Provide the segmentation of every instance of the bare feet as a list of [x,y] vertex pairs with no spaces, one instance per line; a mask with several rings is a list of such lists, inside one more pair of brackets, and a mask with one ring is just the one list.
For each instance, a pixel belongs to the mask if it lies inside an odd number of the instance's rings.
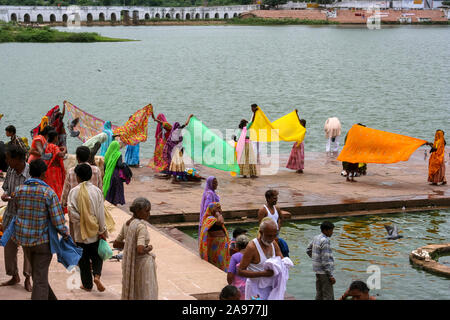
[[32,292],[32,287],[29,275],[28,277],[26,277],[24,284],[25,290],[29,292]]
[[1,284],[1,286],[11,286],[16,284],[20,282],[20,279],[19,275],[16,275],[14,276],[8,281]]
[[88,292],[89,292],[93,289],[88,289],[83,286],[82,284],[80,287],[80,289],[84,290]]
[[105,291],[105,287],[103,285],[100,281],[100,276],[95,276],[94,279],[94,283],[96,284],[98,291],[102,292]]
[[443,181],[441,185],[446,185],[447,183],[445,180],[444,183]]

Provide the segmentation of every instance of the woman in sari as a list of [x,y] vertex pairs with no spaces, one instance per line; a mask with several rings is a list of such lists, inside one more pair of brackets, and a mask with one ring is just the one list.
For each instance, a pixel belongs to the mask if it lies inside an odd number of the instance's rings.
[[47,140],[48,134],[52,129],[52,127],[48,126],[46,126],[41,129],[40,128],[39,134],[38,134],[33,138],[30,150],[30,155],[28,159],[28,163],[31,163],[31,161],[39,159],[42,157],[43,160],[49,160],[51,159],[51,155],[45,155],[45,151],[47,147]]
[[151,204],[148,199],[140,197],[134,200],[129,210],[133,213],[133,217],[124,224],[120,232],[113,245],[114,248],[123,249],[122,272],[122,300],[158,300],[158,286],[156,270],[155,255],[149,252],[154,248],[150,244],[150,236],[144,221],[146,221],[150,215],[151,208]]
[[212,203],[216,202],[220,202],[220,197],[216,192],[218,185],[218,180],[213,176],[211,176],[207,178],[205,187],[204,192],[202,198],[200,211],[198,232],[200,235],[200,232],[202,225],[204,215],[207,210],[208,206]]
[[430,151],[431,155],[429,161],[428,178],[428,182],[432,182],[432,185],[436,185],[440,182],[443,186],[447,183],[445,175],[445,150],[446,142],[444,136],[444,130],[437,130],[435,134],[435,138],[434,143],[427,142],[427,146],[428,145],[432,147]]
[[104,125],[104,128],[103,133],[106,133],[107,137],[106,141],[103,142],[101,146],[100,153],[101,156],[105,156],[106,153],[109,147],[113,140],[113,136],[112,125],[111,121],[106,121]]
[[58,105],[54,108],[55,110],[53,114],[52,113],[51,119],[49,116],[49,122],[50,124],[55,130],[58,134],[58,146],[62,147],[66,147],[66,132],[64,127],[64,123],[63,121],[65,113],[65,105],[64,105],[62,114],[61,112]]
[[58,133],[53,130],[48,133],[47,147],[45,151],[46,154],[52,154],[51,160],[46,160],[45,162],[47,166],[46,177],[44,181],[54,190],[60,200],[63,190],[66,173],[63,159],[67,152],[66,147],[58,147]]
[[181,126],[178,122],[175,122],[173,126],[169,136],[163,149],[163,156],[164,162],[169,163],[168,174],[173,176],[173,181],[179,180],[183,180],[187,181],[187,175],[185,171],[185,165],[183,159],[183,149],[181,144],[183,140],[182,133],[182,129],[188,125],[190,120],[193,116],[192,113],[188,118],[185,124]]
[[[247,135],[247,128],[248,120],[242,119],[239,125],[239,131],[240,131],[236,137],[238,137],[238,141],[245,138],[245,144],[243,145],[243,149],[242,153],[238,152],[238,162],[240,170],[240,174],[245,178],[249,175],[252,179],[257,177],[257,167],[256,169],[257,160],[252,143]],[[239,141],[237,145],[239,148]],[[245,137],[241,136],[245,134]]]
[[139,157],[140,147],[140,143],[139,143],[135,145],[127,145],[126,149],[125,158],[125,164],[126,162],[128,166],[133,167],[139,167],[140,162]]
[[120,150],[120,145],[118,141],[113,141],[110,145],[106,153],[104,158],[104,162],[105,174],[103,180],[103,193],[106,200],[114,205],[121,204],[121,205],[125,204],[124,188],[123,184],[124,182],[120,175],[120,170],[122,166],[122,156]]
[[[303,173],[304,165],[304,142],[302,141],[301,143],[297,142],[295,142],[292,148],[288,162],[286,168],[294,170],[298,173]],[[298,119],[303,127],[306,127],[306,120],[302,119]]]
[[155,171],[160,172],[167,173],[170,163],[163,159],[163,153],[164,147],[170,135],[172,129],[172,125],[168,124],[166,117],[162,114],[158,114],[156,120],[152,112],[152,116],[154,121],[158,122],[155,134],[155,146],[154,157],[150,161],[148,166],[154,169]]
[[208,206],[203,218],[199,239],[199,252],[202,259],[207,261],[224,271],[227,272],[230,260],[229,247],[229,238],[227,230],[224,225],[224,217],[223,219],[220,203],[214,202]]

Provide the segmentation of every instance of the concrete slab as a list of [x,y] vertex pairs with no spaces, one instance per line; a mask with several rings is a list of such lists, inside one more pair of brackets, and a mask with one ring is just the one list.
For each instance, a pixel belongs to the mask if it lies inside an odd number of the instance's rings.
[[[238,177],[232,177],[229,173],[201,166],[195,166],[205,178],[213,174],[219,181],[218,191],[226,220],[235,222],[246,221],[255,216],[257,211],[265,202],[264,194],[267,189],[274,188],[280,192],[278,205],[283,208],[291,211],[294,216],[315,217],[321,214],[331,213],[360,212],[371,210],[395,209],[424,208],[431,206],[450,206],[450,190],[448,186],[432,186],[427,182],[428,158],[424,160],[424,148],[419,148],[411,157],[409,161],[392,164],[368,164],[368,175],[356,178],[356,183],[345,182],[345,177],[340,175],[342,168],[341,162],[329,157],[324,153],[314,152],[306,152],[304,174],[299,174],[285,168],[289,155],[280,155],[279,170],[276,175],[263,175],[255,179],[246,179]],[[149,198],[152,203],[151,223],[158,226],[166,225],[195,225],[198,221],[198,216],[205,180],[200,183],[187,182],[174,184],[169,180],[159,179],[149,167],[133,168],[134,176],[131,183],[125,187],[127,205],[122,208],[126,211],[134,198],[141,196]],[[142,160],[141,164],[147,164],[149,160]],[[448,159],[449,148],[447,148],[446,159]]]
[[[196,253],[191,251],[171,238],[149,225],[150,238],[156,257],[159,292],[159,300],[195,300],[194,294],[208,294],[212,297],[217,297],[222,288],[226,285],[226,275],[223,271],[200,259]],[[117,300],[121,298],[121,287],[122,275],[121,262],[111,260],[103,262],[102,281],[106,288],[106,292],[99,292],[94,288],[90,293],[79,289],[79,275],[74,272],[70,273],[60,264],[56,260],[54,255],[49,272],[49,282],[58,299],[69,300]],[[23,277],[21,276],[22,283],[9,287],[0,287],[0,300],[26,300],[32,296],[23,287]],[[116,224],[116,230],[110,234],[109,242],[115,239],[121,227],[131,216],[110,204],[112,214]],[[23,257],[22,249],[19,249],[18,260],[20,273],[22,269]],[[0,283],[9,280],[3,270],[0,274]],[[3,247],[0,247],[0,265],[4,265]]]

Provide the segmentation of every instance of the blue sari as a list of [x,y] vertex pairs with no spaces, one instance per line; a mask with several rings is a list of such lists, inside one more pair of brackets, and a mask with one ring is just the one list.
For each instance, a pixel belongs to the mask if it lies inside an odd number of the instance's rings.
[[102,131],[108,135],[106,136],[108,136],[106,141],[102,143],[100,151],[100,155],[103,156],[106,154],[107,150],[113,139],[112,123],[110,121],[106,121],[104,125],[104,130]]
[[126,149],[125,158],[125,163],[130,166],[139,165],[140,161],[139,160],[140,144],[138,144],[134,146],[130,145],[127,145]]

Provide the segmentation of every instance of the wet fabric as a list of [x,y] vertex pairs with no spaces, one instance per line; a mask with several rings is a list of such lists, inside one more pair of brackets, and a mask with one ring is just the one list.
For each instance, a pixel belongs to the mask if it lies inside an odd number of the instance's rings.
[[[433,150],[435,150],[431,154],[429,161],[428,178],[429,182],[433,180],[433,176],[439,171],[441,167],[444,162],[445,148],[446,143],[444,137],[444,133],[441,129],[435,132],[435,139],[433,145]],[[444,174],[445,172],[445,164],[444,166]]]
[[202,259],[211,263],[222,270],[227,272],[229,265],[230,260],[229,247],[230,243],[228,233],[224,225],[221,227],[226,235],[222,237],[210,237],[207,232],[213,227],[217,220],[218,219],[211,215],[211,211],[215,204],[216,203],[211,203],[208,207],[203,219],[202,224],[200,235],[199,248],[199,254]]
[[[77,137],[84,143],[89,139],[99,134],[103,131],[104,127],[105,121],[98,118],[86,112],[74,105],[67,101],[63,101],[66,108],[66,113],[69,123],[78,118],[79,118],[77,125],[72,129],[75,131],[79,131],[80,133]],[[115,130],[117,126],[112,125],[110,129]]]
[[141,142],[145,142],[147,140],[148,118],[153,112],[153,106],[150,104],[135,112],[124,125],[115,129],[114,132],[115,135],[120,135],[120,139],[124,144],[134,146]]
[[407,161],[417,148],[426,143],[427,141],[402,135],[374,129],[354,124],[347,135],[347,139],[343,148],[337,159],[337,160],[352,163],[395,163],[401,161]]
[[235,148],[229,144],[210,129],[194,116],[190,120],[188,125],[183,132],[183,146],[187,155],[195,162],[202,165],[224,171],[240,173],[240,172],[235,155]]
[[304,140],[306,129],[300,124],[298,116],[295,110],[273,122],[271,122],[259,107],[255,114],[254,120],[249,128],[250,134],[250,140],[255,141],[262,142],[289,141],[295,141],[300,143]]

